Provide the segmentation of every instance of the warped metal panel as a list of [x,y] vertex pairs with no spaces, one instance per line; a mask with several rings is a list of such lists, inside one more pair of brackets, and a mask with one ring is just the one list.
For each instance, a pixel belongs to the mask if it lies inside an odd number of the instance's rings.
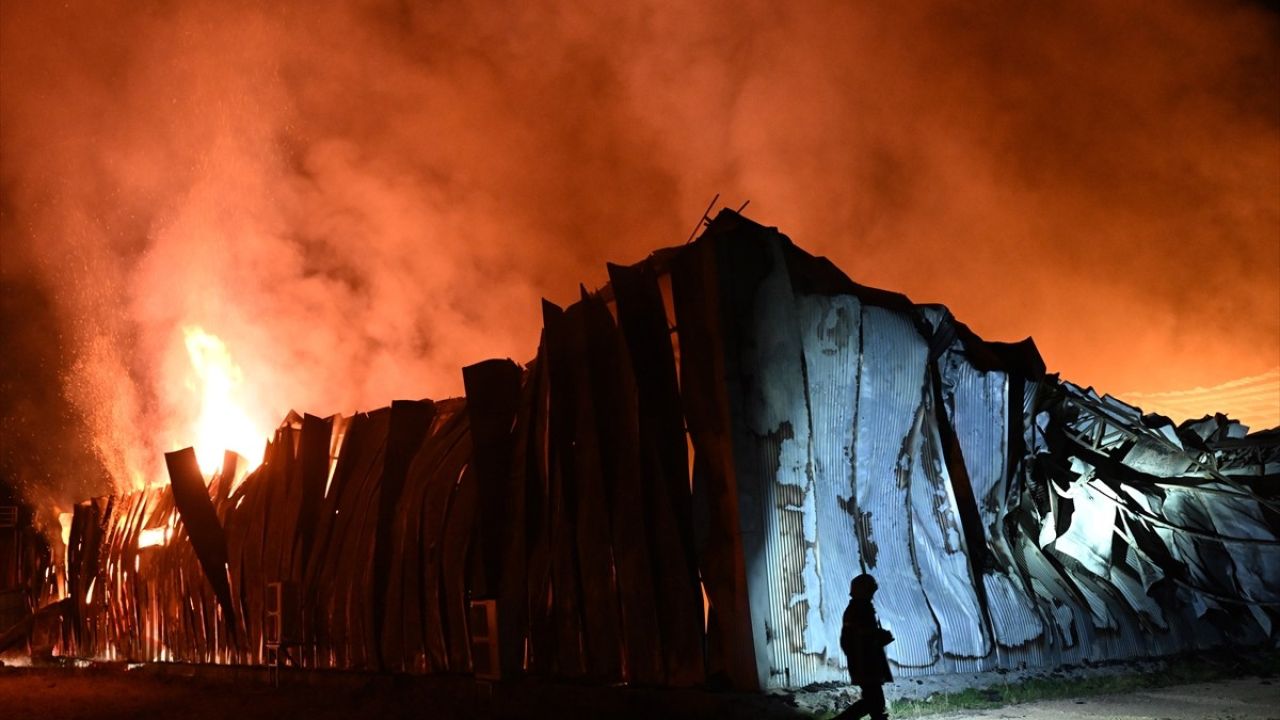
[[708,602],[706,668],[708,677],[721,676],[738,689],[751,690],[760,687],[744,566],[742,524],[733,456],[722,341],[721,316],[714,243],[705,238],[679,254],[672,262],[672,286],[679,337],[679,375],[682,405],[694,450],[693,497],[706,498],[700,513],[695,514],[695,527],[702,527],[699,567]]
[[[617,682],[622,676],[621,622],[616,572],[611,551],[611,523],[608,492],[602,466],[605,441],[599,434],[595,393],[592,388],[588,336],[589,313],[598,300],[585,299],[566,308],[563,321],[564,337],[563,354],[552,353],[553,393],[557,392],[557,380],[564,383],[559,412],[564,418],[563,432],[555,446],[562,452],[567,514],[572,514],[575,534],[569,548],[576,553],[583,623],[583,646],[586,675]],[[608,312],[597,304],[597,310]]]
[[1233,578],[1240,597],[1256,603],[1273,604],[1280,603],[1280,545],[1275,542],[1273,532],[1264,519],[1258,502],[1221,483],[1207,483],[1199,489],[1218,491],[1213,502],[1204,503],[1218,535],[1222,537],[1241,541],[1224,540],[1223,544],[1231,556],[1234,567]]
[[536,474],[530,467],[534,453],[531,447],[531,432],[544,362],[540,351],[523,374],[517,411],[511,431],[510,479],[508,483],[509,525],[506,543],[501,550],[505,558],[499,586],[496,594],[500,611],[498,619],[499,666],[503,674],[523,671],[526,659],[526,650],[530,645],[529,569],[531,528],[535,525],[529,509],[535,496],[529,482]]
[[1065,494],[1073,504],[1070,527],[1054,541],[1052,547],[1058,551],[1074,558],[1086,569],[1098,576],[1106,576],[1112,563],[1111,550],[1113,545],[1116,511],[1114,505],[1091,488],[1087,482],[1072,483]]
[[[465,673],[472,671],[471,645],[467,629],[468,594],[467,587],[467,561],[478,499],[478,483],[471,465],[465,459],[449,499],[448,512],[441,540],[441,558],[443,621],[446,638],[450,672]],[[470,433],[466,433],[460,444],[460,457],[469,459],[471,455]]]
[[1155,439],[1147,437],[1138,437],[1133,448],[1124,455],[1124,464],[1138,471],[1157,477],[1181,477],[1192,473],[1194,465],[1189,457],[1182,450],[1180,446],[1159,442]]
[[438,442],[424,443],[411,468],[420,477],[415,482],[422,485],[421,504],[416,508],[420,516],[417,540],[421,566],[421,602],[423,642],[426,666],[429,672],[443,672],[449,668],[449,632],[446,624],[448,599],[444,583],[445,541],[450,499],[460,479],[470,451],[465,412],[461,407],[451,408],[439,403],[436,410],[447,417]]
[[[974,587],[974,580],[950,478],[943,457],[932,392],[925,392],[923,396],[918,426],[913,436],[910,453],[912,460],[909,495],[912,527],[911,537],[921,584],[939,629],[941,651],[950,658],[988,658],[991,653],[991,643]],[[979,663],[974,669],[985,667],[987,663]]]
[[235,614],[226,568],[227,560],[225,535],[209,496],[193,450],[186,449],[164,454],[177,506],[197,556],[227,617],[234,618]]
[[[964,356],[954,348],[941,357],[945,401],[949,404],[952,425],[959,443],[982,523],[988,551],[996,560],[983,570],[982,580],[988,615],[996,642],[1004,648],[1022,648],[1043,636],[1044,628],[1039,615],[1028,597],[1030,591],[1018,576],[1009,572],[1014,566],[1012,551],[1004,537],[1004,522],[1009,509],[1007,505],[1010,490],[1008,480],[1009,434],[1012,430],[1009,420],[1009,375],[998,371],[980,372],[973,367]],[[998,660],[1005,666],[1007,653],[997,649]]]
[[658,628],[666,683],[679,686],[700,684],[704,678],[704,635],[702,603],[693,538],[691,494],[687,444],[670,330],[657,275],[647,262],[631,267],[608,265],[618,316],[634,378],[639,428],[641,488],[644,498],[646,534],[652,558]]
[[589,669],[583,634],[588,630],[584,621],[577,546],[579,517],[576,512],[576,489],[574,481],[573,376],[580,368],[572,367],[569,350],[570,320],[567,313],[553,304],[543,301],[544,330],[549,372],[548,462],[549,550],[551,628],[553,632],[554,667],[557,674],[568,677],[582,677]]
[[401,545],[393,534],[396,517],[406,509],[403,496],[409,467],[430,428],[436,409],[432,401],[394,401],[391,406],[388,434],[379,471],[377,504],[369,508],[373,537],[369,600],[371,611],[371,662],[381,669],[401,665],[404,652],[404,639],[397,622],[392,622],[393,632],[386,632],[389,607],[403,611],[402,583],[391,583],[392,568],[399,562]]
[[848,601],[848,581],[863,571],[857,538],[853,474],[854,440],[861,348],[861,304],[855,296],[834,296],[802,296],[797,299],[811,421],[815,431],[812,437],[812,464],[821,611],[825,641],[825,660],[814,672],[792,676],[792,684],[799,685],[826,680],[845,681],[847,660],[838,646],[843,614]]
[[913,565],[909,522],[910,438],[922,420],[927,348],[909,319],[890,310],[864,305],[862,322],[863,348],[856,431],[855,482],[862,557],[870,574],[875,575],[881,589],[877,603],[882,621],[897,639],[886,648],[890,660],[907,673],[925,671],[939,661],[939,630]]
[[643,490],[641,441],[637,392],[629,361],[624,352],[623,337],[602,300],[584,297],[587,356],[599,451],[600,470],[609,525],[609,539],[620,607],[620,636],[624,660],[621,670],[624,681],[650,686],[663,683],[661,639],[661,628],[658,617],[655,579],[646,534],[646,519],[657,514],[652,506],[646,505]]
[[792,290],[783,256],[774,238],[742,237],[721,257],[722,299],[726,313],[725,365],[731,412],[746,576],[759,680],[761,687],[785,687],[796,663],[806,663],[805,655],[823,657],[826,645],[815,552],[816,514],[809,461],[810,429],[802,351]]

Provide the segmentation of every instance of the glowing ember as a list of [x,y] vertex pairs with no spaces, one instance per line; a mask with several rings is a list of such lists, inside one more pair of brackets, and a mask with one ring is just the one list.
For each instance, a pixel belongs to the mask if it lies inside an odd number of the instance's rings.
[[137,547],[141,549],[149,547],[166,545],[169,540],[172,532],[171,527],[163,526],[162,527],[148,528],[140,531],[137,542]]
[[208,476],[220,468],[225,450],[232,450],[246,458],[255,466],[261,462],[265,436],[235,400],[243,382],[241,371],[221,339],[197,326],[183,327],[185,344],[196,378],[191,387],[201,393],[201,408],[194,430],[194,448],[201,468]]

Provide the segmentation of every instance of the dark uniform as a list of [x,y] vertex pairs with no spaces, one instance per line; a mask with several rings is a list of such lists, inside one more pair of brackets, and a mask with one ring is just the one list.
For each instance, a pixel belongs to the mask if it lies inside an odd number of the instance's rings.
[[860,578],[871,578],[865,575],[856,578],[851,589],[851,599],[844,614],[840,642],[847,659],[851,682],[861,688],[861,699],[837,717],[841,720],[850,720],[868,715],[874,720],[882,720],[887,717],[883,684],[893,681],[884,647],[893,640],[892,634],[880,627],[871,598],[875,590],[874,580],[870,580],[868,593],[865,582],[862,586],[862,593],[858,591]]

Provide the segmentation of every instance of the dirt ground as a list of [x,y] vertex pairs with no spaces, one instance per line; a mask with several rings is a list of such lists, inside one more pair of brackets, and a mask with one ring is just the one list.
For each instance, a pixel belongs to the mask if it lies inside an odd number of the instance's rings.
[[[405,677],[337,675],[287,678],[280,688],[273,687],[261,673],[224,674],[216,676],[140,667],[113,666],[82,668],[0,668],[0,718],[52,720],[150,719],[195,720],[230,718],[234,720],[328,720],[332,718],[555,718],[804,718],[812,716],[777,698],[691,691],[648,691],[521,684],[477,687],[460,679],[427,682]],[[1097,696],[1014,705],[998,709],[936,715],[937,720],[976,718],[1008,720],[1059,720],[1065,718],[1118,718],[1126,720],[1280,720],[1280,681],[1255,677],[1137,692],[1119,696]]]
[[1113,720],[1280,720],[1280,681],[1256,678],[1243,678],[1223,681],[1146,690],[1120,695],[1108,695],[1020,704],[994,709],[932,716],[933,720],[957,720],[973,718],[1008,720],[1061,720],[1069,718],[1105,718]]

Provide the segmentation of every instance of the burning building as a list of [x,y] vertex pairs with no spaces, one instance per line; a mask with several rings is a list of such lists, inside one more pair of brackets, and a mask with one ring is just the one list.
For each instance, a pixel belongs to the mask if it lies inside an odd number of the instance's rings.
[[725,210],[692,243],[659,251],[634,266],[609,266],[610,284],[565,308],[544,302],[541,346],[527,366],[495,359],[464,368],[465,398],[401,402],[350,417],[290,416],[279,426],[256,469],[231,453],[208,485],[191,450],[167,456],[171,485],[82,502],[74,509],[64,569],[26,563],[25,606],[42,608],[4,638],[65,655],[149,661],[295,665],[324,668],[560,678],[602,683],[764,689],[846,679],[838,637],[850,577],[871,572],[882,587],[882,620],[898,639],[887,650],[897,675],[967,672],[1159,655],[1212,646],[1269,642],[1280,636],[1280,430],[1255,433],[1220,415],[1179,424],[1049,375],[1033,343],[987,343],[939,305],[916,305],[902,295],[856,284],[825,259],[808,255],[776,231]]

